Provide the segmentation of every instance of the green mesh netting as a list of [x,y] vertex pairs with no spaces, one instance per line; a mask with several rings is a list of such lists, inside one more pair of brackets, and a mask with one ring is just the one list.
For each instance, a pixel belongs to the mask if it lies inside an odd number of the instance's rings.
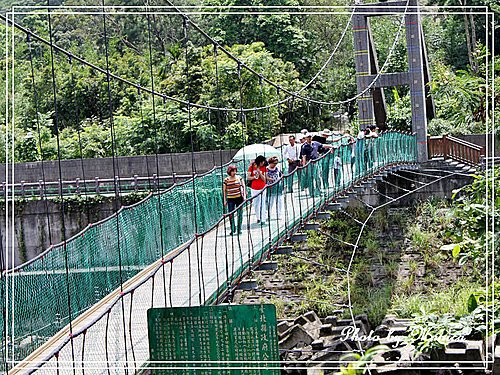
[[[144,268],[181,245],[193,239],[196,233],[206,232],[218,222],[224,213],[222,201],[222,182],[225,176],[224,168],[219,167],[210,172],[183,183],[175,185],[167,191],[151,195],[144,200],[132,206],[124,208],[109,218],[93,225],[63,244],[55,246],[36,259],[18,268],[15,272],[5,274],[1,285],[2,291],[9,290],[7,305],[4,297],[0,302],[2,309],[11,309],[11,300],[15,301],[9,315],[14,318],[15,356],[17,360],[22,359],[76,317]],[[362,178],[391,163],[416,162],[415,136],[396,132],[382,134],[379,138],[358,140],[354,145],[344,144],[280,181],[274,190],[280,191],[293,184],[298,187],[297,197],[306,196],[314,198],[294,209],[292,216],[287,218],[287,228],[293,227],[337,193]],[[237,278],[249,264],[254,262],[283,234],[281,229],[254,245],[255,251],[251,258],[241,259],[240,268],[236,269],[224,285]],[[240,171],[246,171],[246,166],[242,161],[235,163]],[[244,210],[252,203],[248,200],[240,210]]]

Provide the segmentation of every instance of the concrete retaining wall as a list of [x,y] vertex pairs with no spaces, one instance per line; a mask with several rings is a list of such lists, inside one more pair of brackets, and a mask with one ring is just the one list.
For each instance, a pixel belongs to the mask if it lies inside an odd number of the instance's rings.
[[[111,197],[97,203],[87,205],[83,202],[70,208],[66,205],[64,217],[61,212],[61,204],[53,201],[33,200],[22,202],[16,202],[14,212],[14,227],[11,222],[8,231],[6,231],[5,215],[0,215],[0,227],[1,231],[3,256],[7,267],[20,264],[35,257],[44,251],[52,244],[60,243],[63,238],[62,228],[64,219],[65,237],[68,239],[90,223],[99,221],[113,214],[114,201]],[[12,237],[9,238],[9,248],[6,248],[6,235],[14,233],[14,259],[12,259]]]
[[[61,161],[62,180],[73,180],[77,178],[91,180],[97,177],[101,179],[114,179],[113,158],[99,158],[97,159],[73,159]],[[155,155],[147,156],[128,156],[115,158],[115,165],[116,175],[123,177],[132,177],[136,175],[140,177],[152,177],[153,174],[157,174],[157,164]],[[191,153],[158,154],[159,175],[163,176],[175,174],[192,174],[192,157]],[[227,164],[238,150],[224,150],[222,151],[207,151],[194,153],[194,168],[199,174],[212,169],[214,165]],[[27,182],[37,182],[44,179],[42,173],[42,162],[32,162],[28,163],[15,163],[14,168],[14,175],[15,183]],[[60,178],[58,161],[43,161],[43,168],[46,181],[56,181]],[[0,173],[3,182],[5,178],[5,164],[0,164]]]

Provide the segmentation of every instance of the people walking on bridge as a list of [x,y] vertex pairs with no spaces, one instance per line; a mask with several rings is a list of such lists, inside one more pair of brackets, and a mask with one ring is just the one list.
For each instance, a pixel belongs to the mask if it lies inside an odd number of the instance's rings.
[[[330,172],[332,168],[332,161],[333,163],[332,155],[328,155],[321,159],[320,165],[321,169],[322,185],[325,192],[330,188]],[[326,128],[320,133],[321,135],[320,139],[325,140],[323,141],[318,140],[323,146],[323,153],[329,153],[331,146],[338,146],[342,139],[342,135],[333,139],[334,135],[332,131]],[[331,144],[329,146],[327,142]]]
[[344,166],[343,169],[347,175],[349,180],[352,180],[354,176],[354,167],[356,155],[355,148],[356,139],[351,135],[349,129],[345,129],[341,142],[342,148],[343,148],[341,157]]
[[[269,185],[267,195],[267,202],[268,216],[270,219],[275,217],[277,219],[280,217],[283,210],[283,172],[280,170],[278,157],[275,156],[268,159],[269,164],[267,168],[267,185]],[[273,210],[276,216],[272,216],[272,212]]]
[[[307,187],[307,180],[304,175],[305,171],[304,169],[299,169],[297,175],[299,182],[299,187],[301,191],[304,191]],[[304,165],[303,164],[302,157],[302,148],[306,142],[306,134],[304,134],[300,133],[299,137],[300,149],[299,158],[300,162],[300,166]]]
[[371,160],[372,160],[371,167],[373,168],[377,167],[379,158],[378,152],[378,148],[379,128],[375,126],[372,126],[368,129],[370,129],[370,136],[371,140],[370,144]]
[[364,131],[364,165],[363,172],[371,170],[373,162],[373,147],[371,130],[367,127]]
[[[306,142],[302,145],[301,153],[302,165],[305,166],[311,161],[317,160],[322,152],[333,147],[329,145],[324,145],[321,143],[316,141],[312,141],[312,136],[310,133],[306,135]],[[319,188],[320,168],[316,162],[311,162],[307,168],[306,168],[304,177],[311,196],[318,196],[320,192]]]
[[[300,165],[300,158],[301,144],[296,143],[295,135],[289,135],[289,144],[285,147],[284,151],[283,156],[287,160],[288,164],[288,170],[287,172],[290,176]],[[293,187],[294,175],[287,177],[287,193],[293,192]],[[298,174],[301,171],[297,171]]]
[[360,129],[357,136],[355,148],[355,156],[356,170],[355,174],[356,178],[359,178],[363,173],[365,165],[364,156],[364,140],[365,134],[364,130]]
[[342,161],[341,153],[346,151],[348,150],[344,147],[337,147],[333,152],[334,156],[333,157],[333,167],[334,175],[335,187],[337,190],[340,186],[342,175],[343,164]]
[[266,165],[267,161],[263,155],[259,155],[255,160],[249,167],[247,175],[248,179],[251,183],[250,187],[251,189],[251,196],[253,199],[253,205],[257,221],[257,223],[265,224],[265,220],[267,216],[266,207],[266,193],[267,193],[265,189],[267,181],[266,177],[267,173]]
[[365,154],[365,160],[366,170],[371,171],[377,166],[378,155],[377,154],[377,148],[379,135],[378,132],[378,128],[374,126],[371,126],[365,129],[365,144],[364,148]]
[[237,224],[235,224],[234,215],[234,210],[244,202],[246,195],[246,189],[242,178],[237,175],[237,167],[234,165],[230,165],[227,170],[228,177],[225,178],[223,185],[223,196],[224,204],[227,208],[227,212],[231,213],[229,217],[231,229],[231,235],[237,234],[241,234],[241,229],[243,217],[243,210],[241,207],[237,212]]

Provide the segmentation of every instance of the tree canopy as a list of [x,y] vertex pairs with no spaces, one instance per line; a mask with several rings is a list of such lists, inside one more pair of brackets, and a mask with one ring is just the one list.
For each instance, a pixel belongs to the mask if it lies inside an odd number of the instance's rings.
[[[202,35],[188,22],[185,30],[182,16],[175,14],[110,14],[106,16],[106,34],[102,14],[54,14],[51,18],[53,43],[105,70],[107,60],[110,72],[140,86],[139,88],[111,78],[109,88],[106,75],[60,53],[54,53],[54,81],[52,77],[51,54],[47,46],[17,31],[15,35],[15,148],[17,161],[57,159],[57,137],[62,158],[85,158],[110,156],[115,149],[116,155],[132,155],[231,148],[265,140],[280,132],[329,127],[339,128],[338,115],[347,111],[353,128],[357,127],[356,101],[340,106],[318,106],[293,98],[266,110],[231,112],[196,108],[157,96],[153,98],[146,90],[152,88],[166,95],[199,105],[234,109],[260,107],[275,103],[289,96],[242,67]],[[325,63],[340,39],[349,17],[345,14],[288,14],[254,15],[242,11],[229,13],[226,8],[209,8],[216,6],[261,6],[332,5],[323,0],[204,0],[205,9],[217,9],[216,14],[188,16],[231,53],[259,74],[292,91],[300,90]],[[487,85],[486,74],[492,74],[491,57],[487,49],[486,18],[479,15],[443,14],[422,16],[432,78],[430,88],[436,104],[437,118],[429,124],[431,134],[485,132],[487,118],[492,115],[492,105],[486,106],[486,98],[492,95],[491,84]],[[352,33],[350,27],[330,62],[301,95],[323,101],[341,101],[355,96],[356,88]],[[387,73],[407,69],[405,40],[401,37],[390,57],[389,51],[402,18],[396,16],[374,18],[371,27],[380,66],[388,57]],[[385,89],[388,116],[387,128],[411,129],[411,107],[407,87]],[[16,22],[49,40],[47,15],[34,13],[16,16]],[[494,10],[500,6],[498,0],[470,0],[455,4],[454,0],[431,0],[430,5],[488,5]],[[82,0],[64,0],[61,5],[90,5]],[[8,0],[1,0],[0,7],[6,9],[12,5]],[[5,114],[5,99],[2,94],[0,113]],[[490,31],[489,42],[499,33]],[[185,1],[177,5],[189,5],[195,2]],[[30,5],[38,2],[27,0],[23,4]],[[5,71],[5,57],[0,63]],[[1,25],[2,36],[6,25]],[[54,101],[53,84],[56,90]]]

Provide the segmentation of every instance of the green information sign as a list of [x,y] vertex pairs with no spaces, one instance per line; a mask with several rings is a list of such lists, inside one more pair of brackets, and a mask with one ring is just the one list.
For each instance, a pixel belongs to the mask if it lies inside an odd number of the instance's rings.
[[148,309],[149,346],[152,374],[184,374],[209,375],[222,374],[279,375],[279,354],[275,306],[271,304],[263,305],[229,305]]

